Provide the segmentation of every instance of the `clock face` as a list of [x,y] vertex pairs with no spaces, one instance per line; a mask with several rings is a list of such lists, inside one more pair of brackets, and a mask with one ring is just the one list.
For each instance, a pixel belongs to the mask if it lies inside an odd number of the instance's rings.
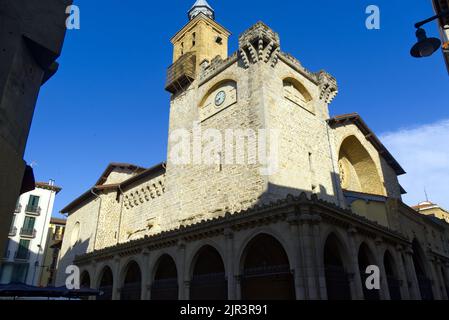
[[219,91],[221,92],[218,92],[215,98],[215,104],[217,107],[221,106],[224,102],[226,98],[226,93],[223,91]]

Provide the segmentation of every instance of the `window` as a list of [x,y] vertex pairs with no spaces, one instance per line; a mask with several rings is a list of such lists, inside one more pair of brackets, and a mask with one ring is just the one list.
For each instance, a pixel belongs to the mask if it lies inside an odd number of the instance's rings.
[[35,218],[34,217],[30,217],[26,216],[24,221],[23,228],[24,231],[33,231],[34,229],[35,222]]
[[76,222],[72,231],[71,236],[71,245],[74,246],[78,243],[80,234],[80,223],[78,222]]
[[28,264],[15,264],[13,268],[12,276],[11,278],[11,282],[25,283],[26,281],[27,274],[28,270]]
[[21,239],[19,243],[18,250],[16,256],[19,259],[27,259],[29,255],[29,252],[30,240],[27,240]]
[[16,216],[14,215],[13,214],[11,225],[10,226],[10,230],[13,230],[15,223]]
[[192,46],[193,48],[196,44],[196,34],[197,33],[193,32],[192,37]]
[[312,97],[305,87],[300,82],[295,79],[291,78],[286,78],[288,79],[284,79],[283,83],[284,97],[288,100],[300,106],[309,112],[314,113],[314,109],[312,103]]
[[29,199],[28,205],[31,207],[36,207],[38,206],[40,197],[38,196],[31,195]]
[[35,196],[31,195],[29,199],[27,207],[26,206],[26,211],[31,213],[35,213],[39,212],[39,202],[40,198],[39,196]]

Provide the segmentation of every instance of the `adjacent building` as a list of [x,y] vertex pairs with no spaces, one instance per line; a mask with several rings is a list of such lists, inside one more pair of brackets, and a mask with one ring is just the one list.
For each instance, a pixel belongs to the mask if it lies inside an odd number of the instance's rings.
[[449,72],[449,0],[433,0],[434,9],[437,15],[446,12],[447,14],[438,20],[439,29],[442,42],[442,50],[447,67]]
[[417,205],[412,207],[414,209],[418,212],[424,215],[432,216],[441,220],[443,220],[447,223],[449,223],[449,212],[445,209],[436,204],[429,201],[424,201],[426,202],[422,202]]
[[8,236],[8,228],[11,222],[16,199],[23,193],[34,189],[34,178],[31,167],[27,166],[23,158],[37,99],[41,86],[55,74],[58,68],[56,60],[60,55],[66,31],[66,7],[72,4],[72,0],[41,0],[37,1],[21,0],[0,0],[0,191],[0,253],[4,250]]
[[58,260],[63,238],[64,236],[66,221],[65,219],[55,218],[51,218],[47,236],[46,244],[44,252],[44,256],[41,275],[40,280],[40,286],[43,287],[51,286],[55,286],[55,282]]
[[0,283],[5,284],[13,282],[25,283],[31,285],[39,285],[41,274],[46,268],[44,257],[52,212],[56,195],[60,192],[61,188],[54,185],[53,181],[46,183],[36,183],[36,187],[34,190],[21,195],[17,202],[13,215],[13,219],[9,231],[9,241],[0,263]]
[[[189,21],[171,40],[173,47],[173,63],[168,69],[166,89],[171,93],[167,160],[148,169],[122,162],[109,165],[92,187],[61,210],[68,215],[56,284],[65,284],[65,266],[76,264],[81,270],[81,285],[101,289],[105,294],[101,299],[191,299],[447,299],[449,295],[449,229],[447,225],[420,214],[402,202],[403,189],[397,178],[406,172],[357,113],[330,117],[331,102],[338,92],[337,80],[325,71],[311,72],[296,58],[282,50],[280,35],[260,21],[239,36],[238,51],[228,56],[229,31],[215,20],[215,12],[205,0],[198,0],[188,14]],[[367,266],[378,265],[381,279],[381,290],[369,290],[365,285]]]

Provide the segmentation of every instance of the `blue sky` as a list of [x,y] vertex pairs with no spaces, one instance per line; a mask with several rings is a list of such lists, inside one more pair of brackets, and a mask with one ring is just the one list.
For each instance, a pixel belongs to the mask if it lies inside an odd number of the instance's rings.
[[[75,0],[81,11],[81,29],[68,31],[58,73],[42,88],[37,105],[25,157],[26,161],[34,164],[36,179],[41,180],[55,179],[63,188],[55,204],[55,213],[91,186],[109,162],[129,162],[148,167],[165,159],[169,109],[169,94],[164,91],[166,68],[171,64],[172,50],[170,39],[187,21],[187,11],[195,0],[152,1],[142,0]],[[388,145],[406,169],[414,164],[412,152],[416,151],[412,140],[406,138],[408,149],[400,148],[395,134],[408,136],[411,129],[421,133],[420,127],[433,125],[449,118],[449,103],[447,97],[448,76],[441,53],[437,53],[430,58],[418,60],[410,57],[409,50],[415,40],[413,24],[433,14],[430,0],[413,0],[337,1],[333,0],[313,1],[284,0],[277,6],[267,1],[209,0],[216,12],[216,20],[233,33],[230,42],[230,54],[237,49],[238,35],[260,19],[281,35],[281,49],[294,55],[312,72],[324,69],[336,77],[341,91],[329,108],[332,115],[358,111],[368,124],[378,135],[388,137]],[[372,4],[379,6],[381,13],[381,30],[367,30],[365,26],[366,7]],[[421,182],[411,180],[405,188],[414,188],[415,196],[406,200],[413,203],[420,197]],[[422,182],[431,184],[428,188],[438,200],[449,207],[449,201],[441,194],[437,195],[435,182]],[[429,35],[438,36],[436,23],[425,26]],[[436,148],[435,134],[431,132],[428,148]],[[448,173],[449,160],[441,166]],[[424,179],[428,174],[424,171],[417,179]],[[446,144],[448,135],[439,138]],[[444,121],[443,128],[449,132],[448,125]]]

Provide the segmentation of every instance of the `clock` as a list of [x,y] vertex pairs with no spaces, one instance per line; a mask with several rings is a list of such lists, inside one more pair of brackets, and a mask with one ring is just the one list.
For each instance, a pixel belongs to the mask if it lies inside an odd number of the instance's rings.
[[216,107],[219,107],[225,102],[226,98],[226,93],[223,91],[219,91],[221,92],[218,92],[215,98],[215,103]]

